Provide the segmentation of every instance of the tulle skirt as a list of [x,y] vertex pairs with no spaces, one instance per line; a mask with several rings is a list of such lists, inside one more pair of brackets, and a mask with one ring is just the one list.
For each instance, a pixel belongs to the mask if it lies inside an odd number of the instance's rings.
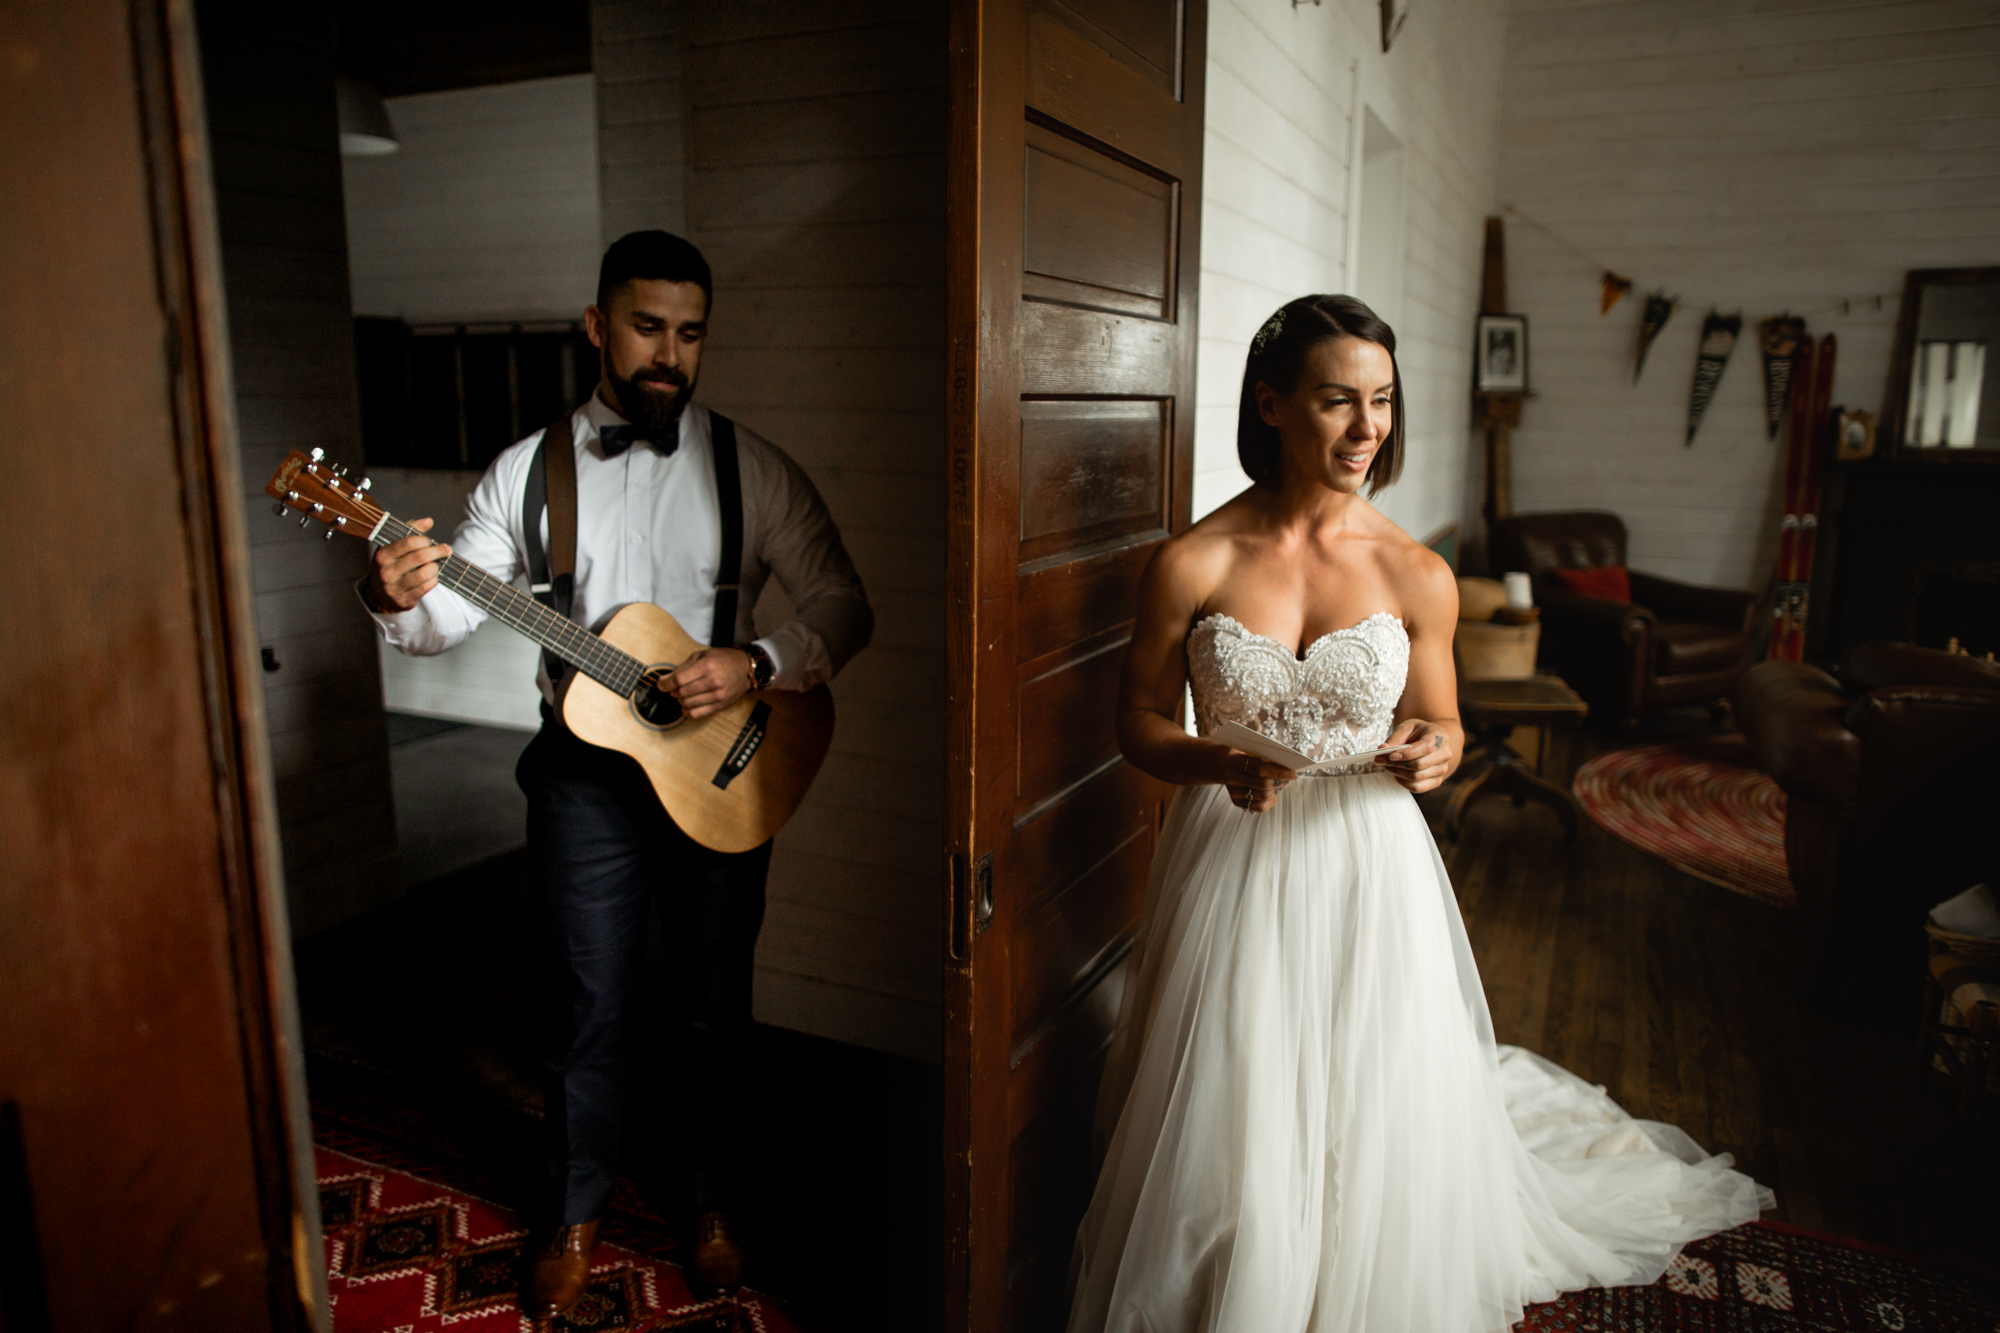
[[1461,918],[1441,859],[1412,797],[1386,775],[1299,780],[1267,814],[1240,812],[1217,785],[1182,789],[1166,822],[1097,1108],[1102,1171],[1073,1256],[1071,1333],[1293,1333],[1500,1333],[1519,1320],[1524,1306],[1582,1286],[1653,1282],[1686,1242],[1753,1219],[1773,1196],[1671,1126],[1629,1118],[1601,1089],[1520,1048],[1497,1047]]

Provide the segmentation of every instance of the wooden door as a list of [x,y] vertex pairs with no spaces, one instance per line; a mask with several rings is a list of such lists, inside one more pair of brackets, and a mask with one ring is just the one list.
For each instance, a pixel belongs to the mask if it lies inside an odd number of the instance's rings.
[[949,328],[948,826],[951,893],[946,1031],[948,1328],[1040,1330],[1057,1327],[1074,1232],[1094,1182],[1091,1115],[1167,789],[1122,762],[1113,733],[1116,689],[1140,571],[1156,544],[1190,515],[1205,19],[1204,0],[961,0],[953,12],[947,293]]
[[7,576],[0,617],[0,1326],[8,1333],[109,1329],[265,1330],[328,1324],[249,602],[222,317],[190,14],[180,0],[25,0],[0,7],[0,187],[8,202],[0,217],[0,523]]

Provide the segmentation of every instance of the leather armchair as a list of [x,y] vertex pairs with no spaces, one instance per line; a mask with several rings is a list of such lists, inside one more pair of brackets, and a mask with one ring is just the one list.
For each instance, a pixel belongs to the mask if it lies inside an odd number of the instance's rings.
[[1905,644],[1877,643],[1851,649],[1834,674],[1800,663],[1769,660],[1745,671],[1731,698],[1755,761],[1787,792],[1786,860],[1797,893],[1809,952],[1825,989],[1850,1002],[1877,1001],[1912,990],[1924,955],[1923,918],[1931,906],[1981,881],[2000,884],[2000,842],[1993,833],[2000,810],[2000,773],[1991,756],[2000,745],[2000,666]]
[[1553,569],[1627,565],[1627,529],[1615,513],[1580,511],[1512,516],[1495,522],[1490,537],[1491,565],[1498,572],[1521,570],[1530,573],[1543,618],[1539,665],[1561,676],[1590,703],[1593,717],[1628,719],[1650,710],[1723,698],[1751,659],[1759,598],[1749,591],[1696,585],[1630,570],[1631,604],[1580,595],[1554,578]]

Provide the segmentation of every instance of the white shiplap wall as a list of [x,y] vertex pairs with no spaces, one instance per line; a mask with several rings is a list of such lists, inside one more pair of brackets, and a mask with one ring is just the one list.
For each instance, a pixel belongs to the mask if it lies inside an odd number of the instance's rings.
[[272,516],[261,488],[290,450],[320,447],[336,458],[357,458],[359,442],[334,96],[335,31],[330,13],[311,7],[202,5],[200,9],[205,95],[228,319],[255,614],[261,647],[273,655],[261,678],[278,805],[290,923],[300,937],[363,914],[398,894],[391,771],[370,625],[357,613],[352,585],[367,563],[360,543],[321,541]]
[[602,238],[605,246],[634,230],[661,229],[683,235],[687,229],[685,162],[685,91],[682,80],[682,28],[684,4],[649,0],[591,0]]
[[1389,55],[1380,53],[1378,7],[1372,0],[1330,0],[1322,7],[1295,7],[1287,0],[1211,0],[1210,13],[1195,496],[1196,516],[1210,511],[1247,484],[1235,459],[1235,417],[1250,336],[1278,305],[1304,293],[1349,291],[1350,213],[1359,201],[1357,113],[1369,107],[1403,144],[1405,185],[1400,309],[1384,313],[1396,327],[1411,435],[1404,480],[1377,501],[1381,510],[1419,538],[1462,515],[1467,481],[1470,401],[1468,387],[1472,326],[1478,305],[1483,219],[1492,207],[1502,19],[1499,0],[1418,5]]
[[[800,811],[776,840],[756,976],[755,1015],[765,1022],[930,1061],[942,1056],[941,931],[943,692],[944,184],[946,31],[941,8],[922,0],[876,0],[848,7],[685,0],[679,6],[685,91],[688,232],[715,268],[715,307],[701,388],[703,399],[774,440],[808,471],[838,523],[877,612],[873,642],[832,682],[840,716],[831,754]],[[757,612],[761,627],[788,613],[774,580]]]
[[[1514,450],[1516,510],[1607,508],[1622,514],[1631,530],[1633,566],[1694,581],[1761,588],[1774,559],[1783,446],[1765,441],[1755,321],[1788,310],[1841,341],[1833,400],[1849,407],[1879,408],[1902,279],[1906,269],[2000,263],[2000,6],[1988,0],[1513,0],[1508,9],[1498,196],[1519,211],[1508,217],[1511,305],[1530,316],[1534,388]],[[1745,330],[1691,450],[1682,446],[1700,321],[1711,306],[1744,314]],[[1651,351],[1642,381],[1632,384],[1639,295],[1658,285],[1684,302]],[[1633,296],[1600,320],[1597,278],[1606,265],[1638,282]]]
[[354,313],[398,317],[414,322],[543,318],[577,319],[593,297],[600,247],[596,95],[593,75],[582,74],[386,99],[401,151],[381,157],[343,159]]

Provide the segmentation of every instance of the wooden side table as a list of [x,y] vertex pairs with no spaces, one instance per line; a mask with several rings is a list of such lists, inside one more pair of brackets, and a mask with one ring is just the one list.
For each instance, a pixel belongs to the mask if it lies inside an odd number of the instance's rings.
[[1461,777],[1447,807],[1446,834],[1453,842],[1458,839],[1465,810],[1479,797],[1495,794],[1511,795],[1517,807],[1529,799],[1551,806],[1563,823],[1567,840],[1574,840],[1578,826],[1578,805],[1569,791],[1546,780],[1527,765],[1507,741],[1516,726],[1572,727],[1581,723],[1589,711],[1586,702],[1561,679],[1550,674],[1515,680],[1462,680],[1458,688],[1462,722],[1476,736],[1467,763],[1475,766]]

